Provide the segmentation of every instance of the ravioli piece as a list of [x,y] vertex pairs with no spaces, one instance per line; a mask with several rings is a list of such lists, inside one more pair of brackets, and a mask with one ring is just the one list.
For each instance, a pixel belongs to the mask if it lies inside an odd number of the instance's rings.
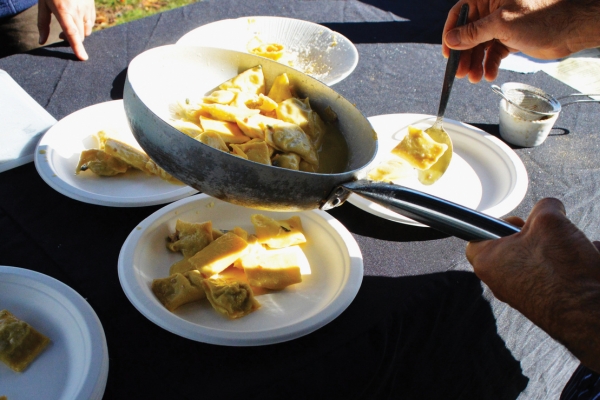
[[149,174],[158,176],[165,180],[175,182],[179,182],[158,165],[143,151],[118,140],[111,138],[106,138],[103,143],[103,149],[108,154],[119,158],[128,164],[135,168],[143,171]]
[[209,103],[217,103],[226,105],[231,103],[235,99],[236,95],[235,91],[227,90],[216,90],[209,95],[203,98],[204,102]]
[[40,355],[50,342],[49,338],[39,332],[26,322],[19,319],[7,310],[0,310],[0,360],[16,372],[22,372]]
[[246,70],[229,80],[220,85],[219,88],[224,90],[237,89],[243,92],[251,92],[256,94],[265,93],[265,80],[262,68],[263,67],[259,65],[247,70]]
[[215,103],[213,104],[206,104],[202,105],[202,110],[209,114],[212,118],[223,121],[236,122],[237,119],[241,119],[249,117],[260,113],[260,110],[254,109],[250,109],[246,107],[237,107],[229,105]]
[[172,118],[176,120],[183,120],[195,123],[198,121],[198,117],[203,112],[201,111],[202,103],[200,102],[193,102],[187,99],[183,102],[179,101],[169,106],[169,108]]
[[173,311],[183,305],[192,302],[198,301],[206,297],[202,283],[203,278],[198,270],[192,270],[182,273],[176,273],[168,277],[159,279],[154,279],[151,286],[152,291],[158,299],[169,311]]
[[172,264],[169,269],[169,275],[172,275],[178,273],[184,273],[195,269],[194,265],[192,265],[189,261],[189,257],[187,257]]
[[260,308],[260,304],[255,298],[251,287],[245,282],[234,281],[218,278],[203,279],[203,286],[207,297],[213,308],[221,314],[231,319],[236,319],[247,315]]
[[175,233],[168,237],[167,248],[174,252],[181,252],[185,258],[191,257],[204,248],[213,241],[213,234],[212,222],[210,221],[199,223],[188,222],[178,219],[176,222]]
[[101,150],[95,149],[81,151],[79,162],[74,173],[78,174],[82,171],[86,171],[89,170],[95,174],[101,176],[113,176],[119,174],[124,173],[129,169],[129,165],[127,163],[116,157],[112,156]]
[[318,166],[305,162],[307,161],[301,160],[299,165],[299,169],[300,171],[311,172],[315,173],[318,172]]
[[189,263],[201,272],[204,277],[209,277],[222,271],[232,264],[237,259],[241,257],[247,250],[248,245],[246,241],[239,236],[232,232],[228,232],[216,239],[189,259]]
[[324,122],[316,112],[312,109],[308,98],[301,100],[297,98],[289,98],[279,103],[279,106],[276,111],[278,119],[298,125],[310,137],[315,148],[320,148],[327,128]]
[[199,120],[204,132],[214,132],[218,134],[223,140],[226,144],[233,143],[245,143],[251,139],[243,133],[235,122],[224,121],[216,120],[204,117],[200,117]]
[[272,165],[283,168],[294,170],[299,170],[300,166],[301,158],[299,155],[292,153],[285,154],[278,154],[274,157],[272,161]]
[[204,132],[195,138],[205,144],[211,147],[225,152],[229,152],[229,149],[226,144],[221,135],[216,132],[211,131],[207,132]]
[[204,131],[197,123],[182,119],[179,120],[174,120],[170,121],[171,126],[175,128],[190,137],[195,138]]
[[302,277],[301,272],[303,268],[310,270],[306,257],[298,245],[274,250],[264,250],[261,252],[241,258],[241,265],[251,286],[275,290],[280,290],[294,284],[302,282]]
[[265,139],[265,133],[267,130],[267,126],[275,124],[281,122],[275,118],[268,117],[261,114],[257,114],[255,115],[249,116],[242,118],[237,119],[236,122],[244,134],[252,138],[261,139]]
[[238,145],[234,144],[231,145],[232,150],[237,154],[242,153],[246,156],[248,160],[254,161],[263,164],[267,165],[271,165],[271,158],[270,160],[271,151],[265,141],[258,139],[252,139],[252,140],[243,144]]
[[284,73],[276,77],[268,93],[268,97],[277,103],[279,103],[285,100],[293,97],[291,85],[288,77],[286,73]]
[[408,133],[403,139],[392,151],[393,154],[407,161],[413,167],[420,170],[426,170],[436,163],[448,148],[446,144],[436,142],[425,132],[413,126],[408,126]]
[[274,125],[268,125],[265,134],[265,139],[269,145],[285,153],[296,153],[304,160],[309,163],[314,165],[318,165],[318,155],[310,139],[302,129],[298,125],[278,120]]
[[283,45],[276,43],[265,43],[260,45],[249,50],[250,53],[258,55],[267,58],[277,61],[284,55],[284,51],[285,47]]
[[304,243],[306,242],[306,238],[303,232],[301,221],[299,216],[294,216],[286,220],[276,220],[262,214],[252,214],[251,221],[255,228],[256,235],[259,243],[265,244],[271,248],[281,248]]

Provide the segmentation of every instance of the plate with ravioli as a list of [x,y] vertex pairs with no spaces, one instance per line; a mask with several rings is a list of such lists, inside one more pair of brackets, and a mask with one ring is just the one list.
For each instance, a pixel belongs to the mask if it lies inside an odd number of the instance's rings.
[[199,27],[187,33],[177,41],[177,45],[213,47],[245,52],[271,59],[292,67],[317,79],[328,85],[332,85],[341,81],[352,73],[358,62],[358,51],[352,42],[344,36],[322,25],[297,19],[267,16],[250,16],[217,21]]
[[[407,135],[410,127],[415,131],[424,131],[436,121],[434,116],[419,114],[388,114],[368,118],[377,134],[379,142],[376,157],[364,169],[369,179],[390,182],[424,192],[476,210],[496,218],[502,217],[518,206],[525,196],[528,185],[528,177],[526,169],[518,155],[508,146],[498,138],[482,130],[467,124],[449,119],[444,119],[444,128],[452,139],[453,145],[453,155],[447,170],[434,184],[423,184],[418,177],[418,170],[403,158],[393,154],[393,150],[398,148]],[[347,201],[368,213],[396,222],[416,226],[425,225],[398,214],[353,193]]]
[[[43,397],[48,399],[81,400],[99,400],[103,397],[107,380],[109,363],[107,344],[103,328],[94,310],[76,291],[52,277],[30,270],[0,265],[0,362],[0,394],[10,399],[31,399]],[[8,335],[12,339],[9,344],[3,342]],[[22,353],[30,356],[21,357]]]
[[130,207],[147,206],[168,203],[195,194],[196,190],[174,179],[151,160],[143,151],[133,136],[126,117],[122,99],[97,104],[77,111],[60,120],[44,134],[36,148],[34,160],[37,171],[45,182],[55,190],[73,199],[92,204],[117,207]]
[[343,225],[328,214],[319,210],[298,212],[272,212],[247,208],[220,201],[202,193],[165,206],[140,223],[127,238],[119,255],[118,272],[121,285],[130,302],[147,318],[164,329],[185,338],[206,343],[231,346],[257,346],[289,341],[315,331],[333,320],[346,309],[356,296],[362,282],[363,272],[363,259],[357,243]]

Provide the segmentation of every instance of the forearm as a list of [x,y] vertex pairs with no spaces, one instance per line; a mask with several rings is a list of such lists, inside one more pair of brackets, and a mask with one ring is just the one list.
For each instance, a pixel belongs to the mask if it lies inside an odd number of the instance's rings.
[[564,14],[567,15],[569,27],[564,30],[567,47],[574,53],[582,50],[596,47],[600,47],[600,13],[600,0],[565,0],[560,4],[564,6]]

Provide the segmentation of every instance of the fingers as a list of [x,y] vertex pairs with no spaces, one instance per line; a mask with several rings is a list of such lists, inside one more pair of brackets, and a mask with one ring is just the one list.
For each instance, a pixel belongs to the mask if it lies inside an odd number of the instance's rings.
[[[447,19],[444,26],[443,33],[442,37],[444,38],[447,32],[455,27],[460,11],[460,9],[463,3],[459,2],[453,6],[449,12]],[[450,48],[446,45],[444,40],[442,40],[442,53],[447,59],[449,55]]]
[[495,12],[485,17],[477,20],[473,22],[469,23],[462,27],[452,29],[445,33],[443,42],[451,49],[462,50],[470,49],[478,45],[491,41],[499,36],[500,32],[498,23],[497,12]]
[[79,20],[79,21],[74,20],[71,15],[67,14],[68,15],[57,15],[57,18],[63,30],[64,37],[69,43],[78,59],[84,61],[89,58],[87,54],[83,45],[83,35],[80,35],[80,32],[84,32],[83,21]]
[[38,21],[39,43],[40,45],[44,44],[48,39],[50,32],[51,15],[51,11],[45,2],[46,1],[41,0],[38,5]]
[[50,14],[54,14],[62,29],[59,37],[64,40],[68,41],[78,59],[83,61],[89,58],[87,53],[83,45],[84,38],[92,33],[95,20],[95,5],[93,0],[39,0],[38,26],[40,33],[40,43],[47,40],[49,34]]
[[510,51],[507,47],[498,41],[494,39],[489,47],[486,54],[484,65],[484,78],[490,82],[496,79],[500,66],[501,60],[505,58],[509,55]]

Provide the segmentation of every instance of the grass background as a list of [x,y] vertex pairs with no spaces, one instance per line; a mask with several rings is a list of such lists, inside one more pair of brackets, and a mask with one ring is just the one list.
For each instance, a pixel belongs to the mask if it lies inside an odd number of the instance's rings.
[[161,12],[193,3],[200,0],[96,0],[96,19],[94,29],[96,31],[145,17]]

